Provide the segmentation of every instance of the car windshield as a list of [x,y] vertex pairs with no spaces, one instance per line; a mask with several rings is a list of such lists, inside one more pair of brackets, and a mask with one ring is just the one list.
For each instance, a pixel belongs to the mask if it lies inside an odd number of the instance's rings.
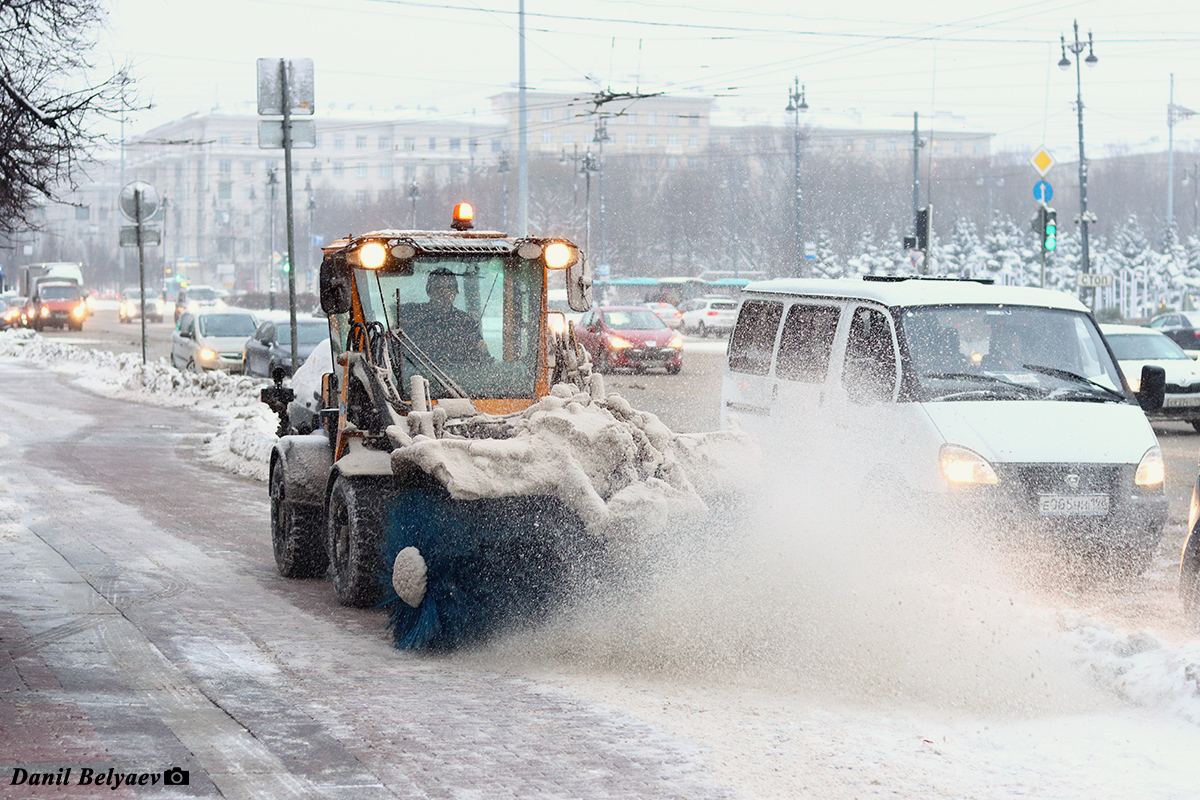
[[648,309],[610,309],[603,312],[606,324],[609,328],[619,330],[657,330],[666,327],[661,319],[653,312]]
[[215,301],[219,297],[215,289],[208,287],[189,287],[186,291],[186,296],[189,301],[205,302],[210,301]]
[[214,337],[249,337],[253,335],[257,327],[253,316],[246,314],[205,314],[198,317],[198,325],[201,336]]
[[367,323],[380,322],[389,334],[389,358],[402,397],[409,398],[411,374],[421,374],[429,383],[432,398],[452,397],[461,394],[474,398],[533,397],[542,339],[541,330],[544,273],[539,262],[499,257],[463,257],[458,259],[430,256],[416,258],[404,269],[380,270],[355,269],[355,276]]
[[709,307],[715,310],[735,310],[737,306],[736,302],[728,301],[716,301],[710,303]]
[[1165,336],[1156,333],[1152,335],[1142,334],[1113,334],[1105,336],[1118,361],[1153,360],[1190,360],[1189,356],[1174,342]]
[[920,400],[1052,399],[1057,400],[1124,400],[1117,369],[1102,341],[1099,330],[1086,314],[1069,310],[1014,306],[967,305],[911,308],[903,313],[900,320]]
[[[327,322],[320,322],[297,322],[297,334],[298,344],[302,346],[318,344],[330,336]],[[291,338],[291,325],[285,322],[276,325],[277,340],[281,345],[290,346]]]
[[43,301],[52,301],[75,300],[79,299],[79,292],[78,288],[72,285],[44,285],[40,287],[40,296]]

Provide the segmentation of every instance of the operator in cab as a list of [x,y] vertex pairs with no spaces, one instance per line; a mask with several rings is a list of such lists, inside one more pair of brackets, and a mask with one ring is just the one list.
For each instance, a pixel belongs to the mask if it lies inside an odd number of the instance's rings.
[[455,307],[454,303],[459,291],[457,276],[451,271],[439,267],[430,273],[426,283],[427,303],[411,303],[401,306],[398,325],[421,351],[436,363],[450,363],[487,364],[494,361],[481,334],[479,321],[466,312]]

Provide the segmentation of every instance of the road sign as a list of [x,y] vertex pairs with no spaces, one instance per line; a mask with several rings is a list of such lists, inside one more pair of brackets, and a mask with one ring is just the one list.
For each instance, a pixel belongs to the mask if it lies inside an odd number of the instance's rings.
[[1043,146],[1036,151],[1030,158],[1030,163],[1040,175],[1045,176],[1049,171],[1057,162],[1047,149]]
[[[126,218],[133,222],[145,222],[151,218],[157,210],[159,205],[159,199],[156,189],[151,185],[142,181],[134,181],[122,188],[118,200],[119,209]],[[140,192],[140,219],[135,214],[135,191]]]
[[1040,202],[1047,203],[1052,199],[1053,193],[1052,186],[1045,180],[1036,182],[1033,188],[1033,195],[1035,199]]
[[597,265],[597,277],[602,278],[609,278],[611,274],[611,265],[607,263],[602,263]]
[[[258,125],[258,145],[260,149],[276,149],[283,148],[283,120],[259,120]],[[311,120],[291,120],[291,143],[293,148],[302,149],[310,149],[316,147],[315,121]]]
[[1114,286],[1115,282],[1114,276],[1110,274],[1088,273],[1077,273],[1077,278],[1076,282],[1078,287],[1089,287],[1102,288]]
[[[126,247],[136,247],[138,243],[137,238],[137,225],[126,225],[119,228],[119,246]],[[161,230],[156,226],[142,225],[142,246],[159,246],[161,242]]]
[[[287,66],[289,107],[289,114],[313,115],[315,109],[314,96],[314,72],[312,59],[287,59]],[[280,58],[261,58],[257,60],[258,106],[258,114],[283,116],[283,90],[280,72]]]
[[817,257],[816,252],[816,242],[805,242],[805,260],[816,260]]

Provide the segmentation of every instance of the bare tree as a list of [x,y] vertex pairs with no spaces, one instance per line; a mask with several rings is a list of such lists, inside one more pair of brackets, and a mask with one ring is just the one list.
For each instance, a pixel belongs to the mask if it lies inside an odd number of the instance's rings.
[[127,105],[133,88],[124,67],[100,71],[93,56],[95,38],[104,17],[102,0],[0,0],[0,233],[10,233],[31,226],[31,211],[40,200],[53,198],[55,191],[73,187],[78,168],[107,137],[96,124],[102,118],[116,118]]

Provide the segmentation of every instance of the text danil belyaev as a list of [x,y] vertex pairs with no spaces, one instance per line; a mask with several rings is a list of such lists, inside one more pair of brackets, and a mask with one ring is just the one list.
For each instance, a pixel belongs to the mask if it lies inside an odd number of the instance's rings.
[[73,767],[60,768],[55,772],[32,772],[21,767],[15,767],[10,785],[49,786],[105,786],[114,790],[122,786],[147,786],[160,785],[171,786],[190,786],[190,772],[176,767],[159,772],[117,772],[115,768],[110,768],[106,771],[80,767],[78,775],[72,782]]

